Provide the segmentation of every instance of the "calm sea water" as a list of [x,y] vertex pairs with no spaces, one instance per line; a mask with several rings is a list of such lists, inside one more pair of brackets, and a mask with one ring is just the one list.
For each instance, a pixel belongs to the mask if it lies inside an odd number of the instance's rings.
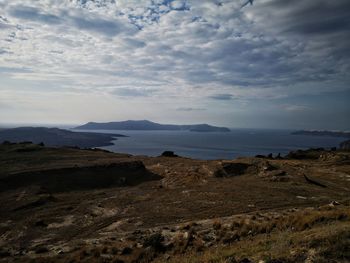
[[206,133],[183,131],[146,131],[100,130],[94,132],[114,133],[123,134],[130,137],[121,137],[114,141],[114,145],[102,148],[113,152],[126,153],[137,155],[158,156],[164,151],[168,150],[173,151],[179,155],[199,159],[231,159],[240,156],[254,156],[258,154],[267,154],[271,153],[276,154],[280,153],[285,156],[290,150],[305,149],[313,147],[337,147],[340,143],[346,139],[342,138],[317,136],[291,135],[291,131],[285,130],[264,130],[242,129],[232,129],[232,131],[227,133]]

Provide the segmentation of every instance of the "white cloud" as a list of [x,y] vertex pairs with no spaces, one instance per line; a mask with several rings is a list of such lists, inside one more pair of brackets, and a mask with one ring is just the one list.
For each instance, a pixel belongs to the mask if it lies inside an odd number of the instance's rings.
[[303,112],[309,110],[309,107],[302,105],[285,105],[284,104],[283,109],[289,112]]
[[[301,1],[288,1],[284,4],[276,0],[264,1],[254,1],[254,5],[240,9],[242,2],[230,0],[215,1],[209,0],[168,1],[131,0],[65,0],[61,1],[49,0],[36,1],[28,0],[0,1],[0,74],[11,80],[11,88],[4,83],[0,83],[0,89],[21,91],[24,83],[39,83],[46,88],[38,88],[36,95],[46,98],[46,91],[65,92],[70,89],[80,93],[90,92],[102,96],[115,96],[117,100],[125,96],[141,98],[151,103],[161,98],[171,103],[178,103],[179,97],[199,102],[198,108],[207,108],[206,104],[224,94],[242,100],[261,98],[279,98],[305,94],[311,94],[348,89],[349,77],[348,41],[339,37],[341,32],[349,32],[349,22],[345,15],[346,11],[341,11],[339,16],[332,16],[335,30],[328,30],[324,21],[322,29],[315,24],[316,14],[304,19],[300,14],[307,12],[314,4]],[[324,6],[333,10],[342,10],[347,3],[343,0],[333,4],[324,0],[318,0],[322,4],[318,12],[325,13]],[[303,27],[313,34],[312,38],[303,32]],[[191,108],[184,103],[173,108]],[[154,105],[156,111],[161,110],[159,105]],[[336,41],[330,43],[331,35]],[[345,24],[337,26],[340,20]],[[292,19],[297,15],[299,20]],[[158,91],[146,93],[151,90]]]

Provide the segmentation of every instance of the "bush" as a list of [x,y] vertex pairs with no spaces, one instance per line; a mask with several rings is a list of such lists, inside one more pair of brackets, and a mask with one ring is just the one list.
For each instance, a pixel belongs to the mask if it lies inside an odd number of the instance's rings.
[[150,247],[154,249],[156,251],[160,252],[165,250],[163,245],[162,242],[164,241],[164,237],[159,233],[156,233],[152,235],[148,237],[147,237],[143,243],[143,246],[146,247]]

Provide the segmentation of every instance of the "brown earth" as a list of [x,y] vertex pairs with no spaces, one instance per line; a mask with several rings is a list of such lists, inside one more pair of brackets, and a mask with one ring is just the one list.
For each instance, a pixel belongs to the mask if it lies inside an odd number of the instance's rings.
[[[179,157],[150,157],[116,154],[98,150],[84,150],[68,148],[48,148],[31,144],[0,145],[0,262],[142,262],[159,261],[190,262],[234,262],[232,257],[218,253],[214,248],[234,253],[238,262],[246,257],[257,262],[266,255],[258,251],[244,254],[237,246],[248,243],[258,248],[263,243],[261,235],[271,235],[272,243],[278,233],[289,233],[302,243],[303,231],[312,231],[322,226],[328,229],[331,222],[334,235],[321,236],[327,241],[337,233],[349,233],[350,159],[350,153],[345,151],[327,151],[317,150],[294,153],[290,159],[244,158],[232,160],[202,161]],[[307,252],[296,249],[293,258],[280,253],[283,262],[305,262]],[[350,258],[333,255],[334,262],[347,262]],[[322,255],[317,250],[314,257]],[[341,238],[346,240],[350,235]]]

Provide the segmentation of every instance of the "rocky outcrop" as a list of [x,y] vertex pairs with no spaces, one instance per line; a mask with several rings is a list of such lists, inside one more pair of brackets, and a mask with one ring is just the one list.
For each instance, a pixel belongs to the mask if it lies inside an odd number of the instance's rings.
[[122,162],[113,163],[106,165],[99,165],[84,167],[74,167],[58,169],[47,170],[27,172],[14,174],[9,175],[0,179],[0,191],[5,190],[18,188],[23,186],[34,185],[44,186],[52,192],[61,192],[77,190],[104,188],[119,186],[131,186],[139,184],[143,182],[162,179],[163,178],[150,172],[149,172],[141,161],[120,161]]
[[345,141],[341,143],[340,144],[340,149],[343,150],[350,150],[350,140],[346,140],[348,141]]
[[243,163],[223,163],[219,169],[214,172],[214,176],[217,177],[227,177],[238,176],[243,174],[246,173],[246,172],[250,166],[249,164]]
[[320,158],[320,157],[325,150],[322,148],[318,148],[314,149],[302,150],[292,151],[288,154],[286,156],[287,159],[296,159],[300,160],[307,159],[316,159]]
[[178,157],[178,155],[177,155],[172,151],[165,151],[160,155],[163,157]]

